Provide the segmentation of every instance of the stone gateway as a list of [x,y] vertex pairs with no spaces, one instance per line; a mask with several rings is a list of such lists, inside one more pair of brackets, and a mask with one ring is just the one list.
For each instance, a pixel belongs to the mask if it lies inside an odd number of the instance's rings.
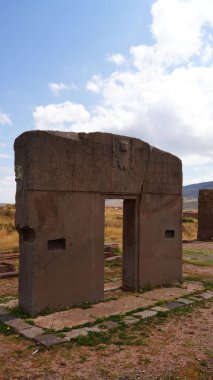
[[17,185],[16,198],[16,227],[20,235],[19,303],[23,309],[33,315],[45,310],[53,311],[88,302],[95,302],[104,298],[104,210],[106,198],[120,198],[124,200],[123,219],[123,272],[122,287],[127,290],[139,290],[145,287],[155,286],[181,280],[182,266],[181,260],[182,224],[182,165],[180,159],[171,154],[162,151],[138,139],[105,133],[82,133],[43,131],[32,131],[21,134],[15,141],[15,168]]

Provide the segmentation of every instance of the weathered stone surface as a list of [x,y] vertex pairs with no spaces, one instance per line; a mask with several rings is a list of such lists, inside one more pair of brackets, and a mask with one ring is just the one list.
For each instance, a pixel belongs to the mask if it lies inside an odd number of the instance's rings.
[[[66,327],[70,328],[75,326],[84,324],[89,322],[94,323],[97,318],[104,318],[112,315],[123,314],[141,307],[149,307],[153,306],[153,303],[162,300],[169,300],[186,295],[195,291],[193,284],[188,282],[183,289],[179,287],[163,288],[156,289],[139,294],[124,292],[122,294],[118,299],[105,302],[101,302],[92,306],[91,308],[85,309],[76,308],[37,317],[34,321],[36,325],[45,328],[52,328],[55,330],[60,330]],[[199,291],[203,289],[203,285],[200,285]]]
[[198,205],[198,240],[204,241],[208,240],[213,239],[213,189],[201,189],[203,190],[199,190]]
[[20,318],[16,318],[16,319],[9,320],[5,322],[5,324],[13,328],[19,332],[21,333],[24,329],[29,329],[30,325],[21,319]]
[[168,312],[169,310],[169,308],[161,306],[155,306],[157,307],[152,307],[151,310],[153,310],[157,312]]
[[181,280],[181,258],[182,178],[181,161],[173,155],[150,146],[149,144],[138,139],[104,133],[79,134],[62,132],[33,131],[22,134],[15,140],[15,157],[17,189],[16,198],[16,227],[21,236],[19,286],[19,301],[22,308],[34,316],[44,309],[57,310],[86,302],[96,302],[104,298],[104,200],[111,196],[124,199],[123,237],[123,288],[137,290],[149,286],[154,286]]
[[200,296],[201,297],[206,300],[212,298],[213,296],[211,293],[205,292],[203,293],[201,293]]
[[100,328],[102,329],[106,328],[104,329],[109,329],[109,330],[117,328],[119,326],[117,322],[113,321],[106,321],[99,325]]
[[0,316],[8,315],[10,313],[6,308],[2,307],[0,307]]
[[79,337],[80,336],[84,336],[88,335],[89,332],[99,333],[103,332],[104,329],[97,326],[92,326],[94,327],[86,327],[72,330],[72,331],[65,333],[65,339],[69,340],[71,339],[75,339]]
[[177,298],[177,302],[184,303],[182,304],[189,305],[194,303],[194,301],[192,300],[183,298],[179,298],[178,300]]
[[124,321],[125,325],[130,325],[134,324],[138,322],[138,319],[135,318],[131,316],[127,316],[123,318],[122,321],[123,323]]
[[67,342],[67,340],[66,338],[62,338],[58,336],[55,334],[45,334],[43,335],[39,335],[35,337],[35,340],[41,344],[47,347],[54,345],[56,345],[61,344]]
[[103,332],[103,328],[99,327],[99,325],[95,326],[89,327],[87,327],[84,329],[88,332],[96,332],[94,333],[98,332],[97,333]]
[[[36,338],[38,336],[42,335],[44,332],[44,330],[38,327],[34,326],[27,328],[21,331],[21,334],[27,338],[32,339]],[[28,326],[30,326],[29,324]]]
[[203,299],[199,296],[190,296],[189,300],[190,299],[194,301],[200,301]]
[[157,316],[157,311],[152,310],[150,309],[151,310],[146,310],[139,312],[135,313],[134,315],[143,319],[144,319],[155,316],[156,314]]
[[175,302],[170,302],[165,304],[165,307],[169,309],[170,310],[172,310],[183,306],[183,303],[178,302],[174,301]]
[[65,333],[65,339],[69,341],[71,339],[75,339],[79,337],[80,336],[85,336],[89,333],[88,332],[85,328],[81,328],[79,329],[75,329],[71,331]]

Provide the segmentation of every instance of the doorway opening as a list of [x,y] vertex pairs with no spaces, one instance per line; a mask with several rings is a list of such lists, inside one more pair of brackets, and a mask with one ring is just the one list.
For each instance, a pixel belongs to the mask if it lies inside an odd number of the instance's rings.
[[110,198],[105,200],[105,220],[104,243],[104,254],[105,258],[104,263],[104,273],[105,291],[113,290],[121,288],[124,290],[138,290],[138,222],[137,199],[114,199]]

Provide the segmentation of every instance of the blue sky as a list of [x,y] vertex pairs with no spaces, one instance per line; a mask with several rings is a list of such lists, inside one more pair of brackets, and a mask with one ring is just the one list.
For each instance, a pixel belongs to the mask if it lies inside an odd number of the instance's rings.
[[33,0],[11,1],[0,0],[0,44],[1,48],[0,61],[0,202],[14,202],[15,187],[13,169],[13,141],[23,131],[34,129],[57,129],[89,132],[95,130],[105,131],[138,137],[162,149],[173,152],[183,159],[184,167],[184,182],[188,183],[212,180],[213,156],[212,140],[213,136],[213,28],[213,0],[59,0]]

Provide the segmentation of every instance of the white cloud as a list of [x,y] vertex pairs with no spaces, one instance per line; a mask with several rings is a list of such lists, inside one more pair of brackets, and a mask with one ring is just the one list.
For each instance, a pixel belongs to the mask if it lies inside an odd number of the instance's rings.
[[[58,129],[78,131],[90,131],[97,130],[129,135],[138,137],[168,151],[175,153],[184,158],[184,164],[190,166],[199,163],[203,165],[212,163],[213,157],[213,52],[213,0],[156,0],[152,7],[152,24],[150,28],[154,41],[152,45],[140,45],[130,47],[129,69],[120,68],[113,72],[105,78],[100,75],[95,75],[87,82],[86,89],[100,95],[98,103],[89,109],[82,105],[68,102],[37,107],[34,112],[36,128],[45,129]],[[107,59],[116,63],[114,58],[118,55],[113,54]]]
[[5,143],[0,143],[0,148],[3,148],[7,146],[7,144]]
[[46,106],[37,106],[34,111],[33,115],[35,122],[36,128],[44,130],[47,129],[53,129],[53,130],[57,129],[66,130],[71,128],[73,123],[81,123],[86,122],[89,118],[89,114],[82,104],[75,104],[68,101],[67,102],[55,104],[50,104]]
[[125,60],[125,58],[122,54],[116,53],[118,54],[112,54],[107,57],[107,61],[114,63],[118,66],[122,66],[120,65],[124,64]]
[[58,83],[50,82],[49,81],[48,86],[51,92],[55,95],[59,95],[61,92],[69,89],[69,86],[61,82],[62,83]]
[[102,85],[102,79],[100,75],[94,75],[91,80],[88,81],[86,85],[86,89],[90,91],[95,93],[99,93],[101,91]]
[[15,187],[16,189],[15,179],[14,175],[8,175],[0,179],[0,197],[1,203],[15,203]]
[[0,112],[0,125],[11,125],[12,123],[12,122],[8,115],[5,114]]

